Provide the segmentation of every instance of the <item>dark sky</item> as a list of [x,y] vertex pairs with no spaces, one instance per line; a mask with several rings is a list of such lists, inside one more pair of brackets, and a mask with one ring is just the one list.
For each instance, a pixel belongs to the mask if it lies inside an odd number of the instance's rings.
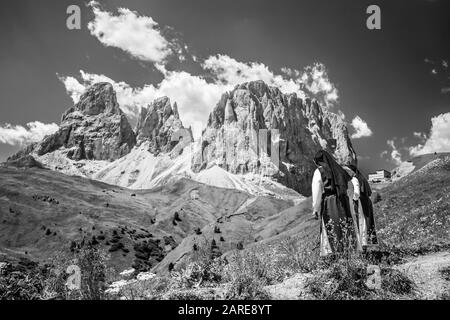
[[[361,162],[366,171],[384,167],[390,169],[395,165],[387,159],[382,159],[379,154],[388,148],[386,144],[387,139],[408,137],[404,145],[417,145],[412,132],[429,132],[432,117],[450,110],[450,94],[441,93],[442,79],[438,80],[431,72],[432,67],[425,60],[441,61],[450,59],[450,1],[404,0],[377,1],[353,0],[264,1],[258,0],[225,1],[205,0],[154,1],[144,0],[124,1],[100,1],[103,9],[114,12],[119,7],[125,7],[151,17],[163,26],[172,26],[198,57],[203,59],[214,54],[226,54],[241,62],[254,61],[263,63],[276,72],[284,66],[300,69],[318,60],[327,67],[330,78],[339,90],[339,106],[349,122],[357,114],[368,123],[373,132],[373,136],[352,141],[357,152],[362,157]],[[7,123],[23,125],[30,121],[38,120],[45,123],[59,122],[60,116],[72,103],[56,74],[77,75],[80,69],[93,73],[105,74],[117,81],[124,81],[134,86],[159,82],[160,76],[150,64],[131,58],[121,50],[104,46],[87,31],[86,25],[92,18],[92,12],[83,2],[54,0],[36,1],[16,0],[1,4],[0,19],[0,125]],[[77,3],[82,6],[82,30],[69,31],[66,27],[66,7]],[[366,29],[366,7],[375,3],[381,7],[382,30],[373,31]],[[0,162],[20,147],[0,144]],[[187,65],[186,69],[197,72],[196,67]]]

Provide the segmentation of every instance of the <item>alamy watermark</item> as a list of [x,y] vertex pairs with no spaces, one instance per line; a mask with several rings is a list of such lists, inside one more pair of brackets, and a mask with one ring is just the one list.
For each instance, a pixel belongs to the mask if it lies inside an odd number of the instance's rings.
[[78,265],[69,265],[66,270],[66,273],[69,275],[65,284],[68,290],[72,291],[73,290],[77,290],[81,289],[81,271]]
[[[246,135],[242,135],[242,131],[238,128],[226,128],[222,130],[218,130],[215,137],[210,141],[200,140],[199,144],[201,149],[194,151],[192,145],[193,139],[191,133],[188,129],[182,128],[173,133],[171,141],[179,143],[174,148],[173,153],[177,154],[187,149],[190,154],[191,161],[194,161],[193,165],[207,163],[211,160],[221,159],[225,165],[235,162],[242,163],[253,160],[259,161],[263,165],[270,163],[270,165],[280,168],[280,142],[284,141],[280,137],[279,129],[270,129],[249,130]],[[214,152],[208,152],[208,148],[214,145]],[[186,148],[190,143],[192,148]]]
[[380,30],[381,28],[381,10],[379,6],[377,5],[371,5],[367,7],[366,12],[366,13],[371,15],[366,19],[366,25],[369,30]]
[[[66,27],[70,30],[81,30],[81,8],[77,5],[69,5],[66,10],[66,13],[68,16],[66,20]],[[366,27],[370,30],[381,30],[381,8],[377,5],[369,5],[366,10],[366,14],[369,14],[366,21]]]
[[71,5],[67,7],[66,12],[69,15],[66,20],[66,25],[69,30],[80,30],[81,28],[81,10],[79,6],[77,5]]

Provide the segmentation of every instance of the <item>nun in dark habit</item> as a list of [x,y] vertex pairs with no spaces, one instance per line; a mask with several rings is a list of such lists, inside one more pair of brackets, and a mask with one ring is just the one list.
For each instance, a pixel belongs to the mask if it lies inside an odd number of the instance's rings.
[[351,183],[352,178],[335,160],[329,153],[324,150],[319,150],[314,158],[317,168],[314,173],[312,183],[313,214],[316,219],[320,219],[320,256],[326,256],[333,253],[346,251],[351,247],[361,250],[361,245],[357,236],[359,236],[355,219],[352,215],[353,211],[350,206],[349,195],[349,188],[352,188]]
[[356,166],[352,165],[348,165],[349,169],[354,173],[354,177],[358,180],[360,190],[359,195],[359,201],[354,201],[354,206],[359,222],[359,231],[360,235],[361,243],[363,247],[372,246],[378,244],[375,225],[373,209],[373,205],[370,197],[372,193],[370,186],[367,180],[362,173],[358,170]]

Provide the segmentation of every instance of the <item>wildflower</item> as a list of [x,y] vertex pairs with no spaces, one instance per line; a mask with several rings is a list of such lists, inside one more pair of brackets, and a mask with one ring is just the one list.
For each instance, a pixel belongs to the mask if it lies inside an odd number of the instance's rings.
[[137,276],[137,280],[142,281],[149,280],[155,277],[156,275],[154,273],[148,272],[142,272],[144,273],[139,273]]

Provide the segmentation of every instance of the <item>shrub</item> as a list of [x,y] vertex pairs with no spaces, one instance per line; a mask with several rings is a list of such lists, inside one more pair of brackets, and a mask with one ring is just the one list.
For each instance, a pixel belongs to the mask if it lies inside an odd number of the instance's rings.
[[[439,272],[442,278],[447,281],[450,281],[450,266],[448,266],[440,269],[439,268]],[[450,287],[448,287],[446,291],[440,295],[439,299],[444,300],[450,300]]]
[[439,273],[440,273],[442,278],[447,281],[450,281],[450,266],[446,266],[448,267],[444,267],[440,269],[439,268]]
[[45,278],[48,271],[47,266],[38,266],[38,264],[33,262],[23,257],[16,265],[8,262],[0,262],[0,300],[33,300],[42,299],[43,290],[45,285]]
[[381,285],[382,289],[386,291],[395,295],[410,295],[414,293],[416,289],[415,283],[403,273],[395,269],[387,268],[382,268],[381,271],[382,284]]
[[188,288],[197,287],[203,284],[210,283],[217,284],[222,280],[223,266],[224,262],[220,259],[218,257],[217,253],[213,253],[213,250],[219,250],[215,248],[212,242],[209,246],[206,237],[199,244],[195,244],[198,250],[193,251],[189,259],[184,267],[180,268],[180,272],[178,274],[174,274],[178,287],[183,288]]
[[310,272],[316,269],[319,263],[319,241],[313,238],[306,239],[302,239],[294,237],[286,237],[277,244],[274,251],[278,254],[275,255],[277,262],[285,271],[287,275],[299,272]]
[[180,217],[179,218],[179,213],[177,212],[174,213],[174,218],[172,218],[176,221],[182,222],[180,221],[182,221]]
[[382,198],[379,192],[377,192],[376,194],[375,192],[374,201],[373,203],[375,204],[381,201],[382,199]]
[[212,259],[220,257],[222,254],[214,238],[211,242],[210,252],[211,256]]
[[270,299],[270,295],[266,292],[264,288],[264,284],[256,278],[247,275],[243,275],[238,277],[232,281],[225,295],[226,299],[237,300],[266,300]]
[[328,258],[322,261],[322,268],[315,271],[307,280],[306,287],[315,298],[325,300],[348,300],[371,299],[383,299],[408,298],[414,297],[415,291],[415,283],[400,271],[381,265],[381,289],[373,289],[368,287],[366,283],[368,278],[367,271],[368,261],[361,256],[355,253],[337,255]]
[[249,251],[245,252],[235,251],[232,255],[229,263],[225,269],[225,279],[228,283],[227,290],[225,296],[228,299],[246,300],[253,299],[269,299],[268,293],[264,290],[264,286],[271,284],[276,276],[272,273],[273,269],[270,265],[270,257],[261,253],[263,252]]
[[123,243],[119,242],[115,243],[113,243],[110,248],[109,251],[110,252],[114,252],[124,248],[124,247]]
[[[110,271],[106,264],[106,262],[109,257],[105,252],[90,244],[80,244],[74,252],[68,255],[63,252],[59,253],[53,258],[52,267],[46,280],[45,289],[45,297],[53,299],[99,300],[104,298],[104,291],[106,287],[106,277]],[[71,265],[75,265],[80,269],[81,277],[81,285],[79,289],[69,290],[66,286],[68,275],[65,270]]]

